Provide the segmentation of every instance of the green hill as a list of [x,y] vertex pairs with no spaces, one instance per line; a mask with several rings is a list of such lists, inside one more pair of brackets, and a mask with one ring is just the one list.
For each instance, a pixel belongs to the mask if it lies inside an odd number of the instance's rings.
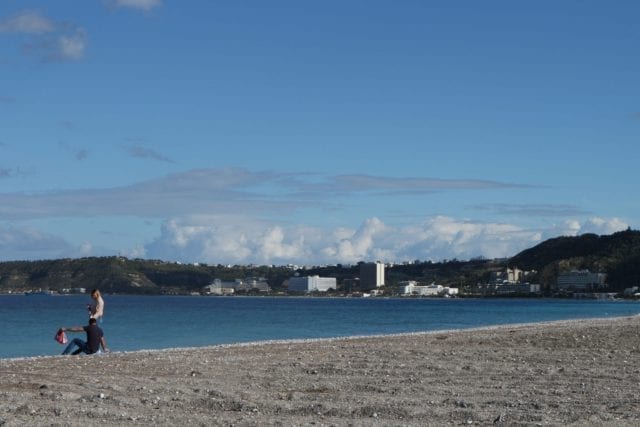
[[558,274],[574,269],[587,269],[593,272],[603,272],[607,274],[607,281],[612,291],[621,291],[625,288],[640,285],[640,231],[628,230],[607,235],[586,234],[574,237],[560,237],[547,240],[529,249],[523,251],[509,259],[509,265],[526,270],[538,270],[540,283],[547,287],[553,285]]
[[138,293],[156,293],[158,286],[141,273],[128,260],[117,257],[96,257],[94,258],[65,259],[38,261],[19,261],[0,263],[0,290],[23,291],[37,289],[60,291],[73,288],[85,288],[89,290],[93,288],[99,288],[109,293],[120,292],[129,292],[133,289]]
[[0,292],[21,292],[40,289],[60,292],[65,289],[84,288],[88,291],[96,287],[106,293],[149,294],[182,294],[199,291],[215,279],[230,280],[251,277],[265,277],[273,287],[277,287],[292,274],[291,269],[248,266],[225,266],[189,265],[155,260],[129,259],[121,257],[89,257],[89,258],[34,261],[13,261],[0,263]]

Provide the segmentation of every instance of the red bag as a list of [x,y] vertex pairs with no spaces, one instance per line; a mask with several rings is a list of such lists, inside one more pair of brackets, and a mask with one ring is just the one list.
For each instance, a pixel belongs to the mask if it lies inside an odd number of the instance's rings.
[[66,344],[68,341],[67,337],[65,333],[62,329],[59,329],[57,333],[54,338],[55,338],[56,341],[61,344]]

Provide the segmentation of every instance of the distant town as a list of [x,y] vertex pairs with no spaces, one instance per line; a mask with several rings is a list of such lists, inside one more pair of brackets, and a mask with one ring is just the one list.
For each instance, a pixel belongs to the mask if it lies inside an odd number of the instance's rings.
[[[299,272],[285,280],[279,288],[273,289],[265,277],[249,277],[230,280],[215,279],[209,284],[198,290],[190,291],[188,295],[221,296],[246,295],[322,295],[358,297],[377,297],[386,296],[447,298],[466,297],[485,297],[518,296],[523,297],[542,296],[543,291],[540,284],[532,283],[529,279],[537,276],[537,271],[512,268],[491,272],[487,282],[480,282],[462,289],[433,282],[425,283],[414,280],[399,281],[393,286],[387,286],[385,279],[386,264],[379,262],[358,263],[359,277],[345,278],[339,284],[336,277],[322,277],[318,275],[300,275]],[[596,299],[631,298],[640,299],[640,291],[638,286],[627,288],[622,292],[607,292],[606,273],[583,270],[572,270],[558,275],[555,286],[550,289],[551,296]],[[86,287],[62,288],[57,291],[52,290],[32,289],[25,291],[26,295],[80,294],[89,292]]]
[[[440,285],[435,283],[423,284],[413,280],[400,282],[393,288],[385,287],[385,264],[381,262],[360,263],[360,276],[351,280],[346,280],[340,288],[335,277],[305,276],[294,276],[289,279],[286,287],[288,294],[325,294],[343,291],[346,295],[366,297],[377,296],[434,297],[452,298],[460,296],[460,288]],[[479,283],[467,290],[467,296],[503,296],[507,295],[534,296],[541,295],[541,284],[530,283],[527,278],[535,275],[536,271],[524,271],[517,268],[507,268],[506,270],[492,273],[490,282]],[[620,297],[619,293],[602,291],[607,288],[605,273],[593,273],[588,270],[573,270],[559,275],[554,290],[555,296],[571,296],[575,298],[608,299]],[[202,294],[207,295],[233,295],[239,292],[243,293],[250,292],[267,293],[271,290],[265,279],[251,278],[246,280],[239,279],[229,282],[225,282],[218,279],[204,288]],[[625,289],[622,296],[633,298],[640,298],[640,292],[637,286]]]

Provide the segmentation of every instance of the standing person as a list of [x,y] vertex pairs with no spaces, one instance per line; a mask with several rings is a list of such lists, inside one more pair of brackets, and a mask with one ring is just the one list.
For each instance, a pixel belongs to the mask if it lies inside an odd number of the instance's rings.
[[104,301],[99,290],[94,288],[91,293],[91,298],[96,302],[88,307],[90,313],[90,317],[100,321],[102,323],[104,312]]
[[76,338],[73,339],[62,353],[64,355],[70,354],[74,347],[78,348],[72,353],[75,355],[83,352],[87,354],[93,354],[98,352],[101,346],[104,352],[109,352],[106,343],[102,329],[96,325],[96,318],[90,318],[87,326],[80,326],[65,328],[66,327],[60,328],[60,331],[65,332],[85,332],[87,339],[86,341]]

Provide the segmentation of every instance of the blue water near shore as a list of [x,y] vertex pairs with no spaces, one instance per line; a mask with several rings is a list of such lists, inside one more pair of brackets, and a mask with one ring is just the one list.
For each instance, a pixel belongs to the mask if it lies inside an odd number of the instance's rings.
[[[111,351],[122,351],[201,346],[269,340],[335,337],[459,329],[493,325],[636,315],[640,313],[640,302],[549,299],[450,299],[239,297],[135,296],[105,295],[105,318],[101,325]],[[52,339],[58,327],[83,326],[87,320],[86,304],[92,302],[87,295],[47,296],[0,295],[0,358],[8,358],[59,354],[65,348]],[[85,338],[85,334],[68,333],[72,337]]]

